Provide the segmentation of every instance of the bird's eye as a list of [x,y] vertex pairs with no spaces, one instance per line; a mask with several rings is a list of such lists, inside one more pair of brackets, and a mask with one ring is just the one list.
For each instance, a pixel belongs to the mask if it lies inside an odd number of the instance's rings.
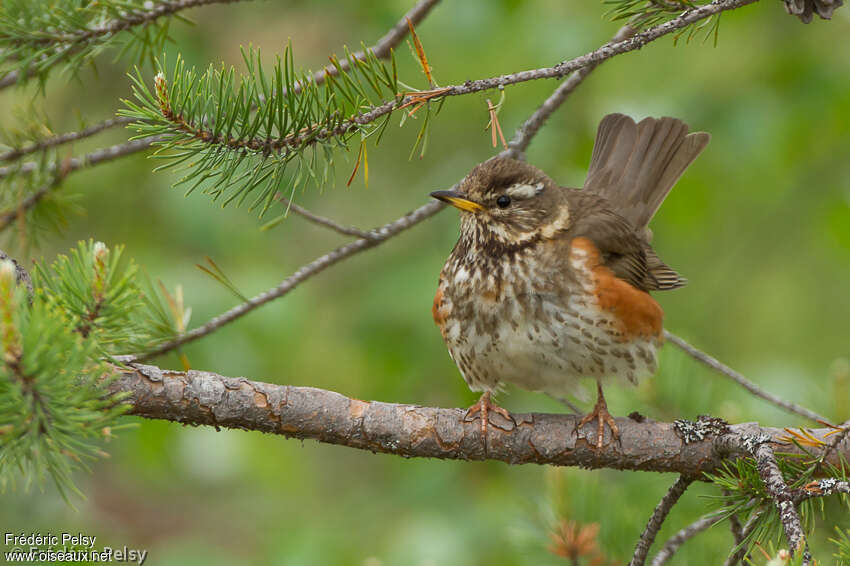
[[496,203],[499,207],[503,209],[508,207],[511,203],[511,199],[508,195],[502,195],[497,198]]

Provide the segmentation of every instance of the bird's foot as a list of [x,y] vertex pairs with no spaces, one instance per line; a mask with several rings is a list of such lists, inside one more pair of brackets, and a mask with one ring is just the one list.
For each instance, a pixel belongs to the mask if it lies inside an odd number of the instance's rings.
[[480,429],[485,455],[487,452],[487,431],[489,423],[489,412],[495,412],[516,425],[516,422],[512,416],[507,410],[492,403],[490,392],[485,392],[474,405],[470,406],[464,417],[464,421],[474,420],[475,416],[478,415],[480,420]]
[[577,425],[578,430],[593,420],[597,419],[597,440],[595,446],[597,450],[601,449],[603,445],[604,433],[604,425],[608,424],[614,439],[619,441],[619,430],[614,419],[610,414],[600,384],[598,384],[598,399],[594,407],[593,411],[582,418]]

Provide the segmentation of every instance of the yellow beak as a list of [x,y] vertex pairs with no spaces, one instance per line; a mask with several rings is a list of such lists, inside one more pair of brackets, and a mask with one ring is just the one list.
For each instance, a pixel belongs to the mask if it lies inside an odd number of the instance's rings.
[[461,210],[468,212],[476,212],[482,210],[484,207],[480,204],[468,199],[459,192],[450,190],[430,192],[430,196],[447,203]]

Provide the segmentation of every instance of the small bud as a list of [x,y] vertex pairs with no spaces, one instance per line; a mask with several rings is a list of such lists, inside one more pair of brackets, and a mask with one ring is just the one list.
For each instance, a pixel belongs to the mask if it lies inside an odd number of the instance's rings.
[[94,243],[93,248],[93,253],[95,261],[103,261],[108,253],[109,250],[106,245],[102,242],[99,241]]

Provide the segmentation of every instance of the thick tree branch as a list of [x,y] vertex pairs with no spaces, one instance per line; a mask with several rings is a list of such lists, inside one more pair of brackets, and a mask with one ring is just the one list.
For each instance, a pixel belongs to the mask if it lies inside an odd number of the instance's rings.
[[696,348],[681,338],[665,329],[664,334],[666,340],[670,342],[704,365],[726,376],[736,383],[744,388],[755,396],[765,400],[788,412],[793,413],[811,420],[822,423],[830,423],[827,419],[811,410],[789,401],[784,400],[760,387],[742,375],[708,354]]
[[[576,431],[579,416],[559,414],[513,414],[516,424],[491,416],[485,456],[479,423],[464,420],[464,409],[444,409],[352,399],[334,392],[313,388],[269,384],[198,371],[178,372],[134,363],[130,368],[123,370],[109,386],[112,392],[127,392],[132,414],[188,424],[253,430],[408,457],[473,460],[498,460],[512,464],[540,464],[664,472],[673,472],[700,479],[701,472],[716,470],[726,460],[750,455],[737,447],[739,435],[767,434],[775,439],[786,434],[783,429],[759,427],[756,423],[732,425],[726,434],[685,443],[674,424],[617,418],[621,441],[595,450],[596,431],[592,425]],[[829,458],[837,464],[840,456],[850,457],[850,443],[846,439]],[[802,454],[794,444],[782,444],[782,452]],[[822,437],[831,429],[810,430],[815,436]]]
[[631,561],[629,566],[644,566],[650,548],[669,513],[693,481],[693,477],[682,475],[677,479],[657,505],[638,541]]

